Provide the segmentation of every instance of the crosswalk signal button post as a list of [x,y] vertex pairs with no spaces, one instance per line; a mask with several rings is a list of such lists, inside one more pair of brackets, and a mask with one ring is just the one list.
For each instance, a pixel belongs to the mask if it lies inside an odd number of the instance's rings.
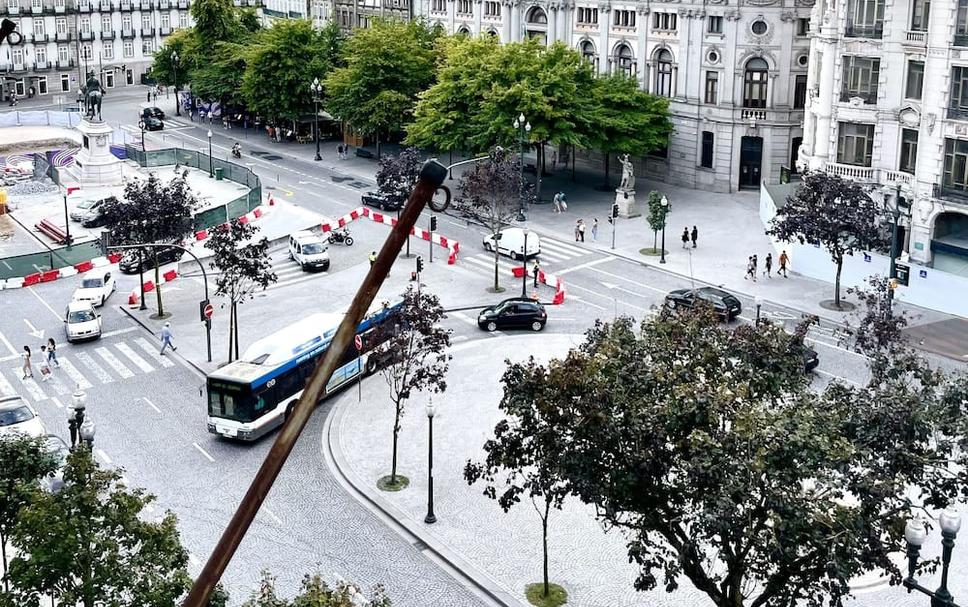
[[423,260],[421,256],[416,257],[416,271],[419,275],[422,272],[423,268]]
[[431,216],[430,219],[430,231],[432,232],[436,232],[438,227],[438,221],[437,216]]

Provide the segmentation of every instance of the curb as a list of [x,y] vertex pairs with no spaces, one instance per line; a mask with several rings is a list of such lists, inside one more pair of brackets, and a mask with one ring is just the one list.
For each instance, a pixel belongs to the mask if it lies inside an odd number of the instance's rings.
[[458,582],[492,605],[503,607],[530,607],[524,601],[513,596],[502,588],[486,574],[478,569],[445,545],[432,534],[428,533],[395,506],[379,497],[371,494],[355,482],[347,472],[348,464],[336,437],[334,428],[341,426],[344,415],[351,401],[347,399],[346,404],[335,403],[327,416],[321,437],[325,462],[336,478],[352,497],[370,510],[392,529],[405,538],[434,562],[438,564]]
[[[156,332],[144,321],[135,315],[125,307],[120,304],[116,307],[135,322],[153,337],[157,337]],[[179,357],[179,359],[188,365],[193,369],[204,377],[207,377],[208,373],[192,361],[191,359],[173,352],[172,354]]]

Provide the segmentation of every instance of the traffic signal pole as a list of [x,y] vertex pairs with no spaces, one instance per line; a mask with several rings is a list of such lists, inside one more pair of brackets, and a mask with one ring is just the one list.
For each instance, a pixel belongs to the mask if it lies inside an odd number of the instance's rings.
[[615,247],[616,227],[618,215],[618,204],[616,203],[612,205],[611,216],[612,232],[611,245],[611,249],[614,251]]

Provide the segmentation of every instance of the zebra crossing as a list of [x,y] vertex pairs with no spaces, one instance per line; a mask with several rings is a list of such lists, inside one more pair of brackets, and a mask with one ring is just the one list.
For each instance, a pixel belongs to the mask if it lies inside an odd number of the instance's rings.
[[275,254],[270,250],[270,258],[272,270],[278,279],[265,290],[270,291],[317,278],[328,275],[328,271],[321,271],[309,272],[305,271],[294,261],[289,258],[288,251],[288,247],[278,249]]
[[[162,121],[164,124],[164,128],[161,132],[173,130],[189,128],[194,125],[187,119],[179,119],[167,117]],[[136,134],[140,136],[141,130],[137,123],[133,124],[122,124],[121,129],[132,134]]]
[[[550,273],[554,273],[556,269],[564,269],[560,264],[594,253],[593,251],[555,239],[542,236],[540,243],[540,253],[537,257],[543,270]],[[481,252],[472,256],[462,252],[459,259],[464,268],[492,276],[494,271],[494,254],[489,252]],[[498,259],[499,273],[511,275],[513,268],[521,265],[519,261],[512,260],[502,254]]]
[[141,336],[129,341],[102,345],[82,351],[64,348],[59,351],[58,357],[59,367],[53,368],[48,380],[42,381],[39,365],[34,364],[34,377],[23,379],[22,367],[18,365],[0,369],[0,396],[17,395],[25,396],[30,400],[36,402],[49,399],[60,407],[58,396],[71,394],[78,389],[87,390],[95,386],[108,384],[132,378],[139,373],[148,374],[160,368],[172,368],[175,363],[159,354],[157,345]]

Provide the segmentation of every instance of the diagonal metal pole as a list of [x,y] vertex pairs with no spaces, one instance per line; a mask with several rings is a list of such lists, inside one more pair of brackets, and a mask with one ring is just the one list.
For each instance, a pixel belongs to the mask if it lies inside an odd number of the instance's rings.
[[356,294],[323,359],[316,367],[291,415],[286,419],[270,450],[228,525],[184,602],[184,607],[205,607],[212,591],[224,572],[269,492],[337,366],[339,358],[353,342],[357,327],[380,289],[404,243],[424,208],[447,177],[447,168],[433,159],[423,165],[418,179],[399,221],[386,240],[377,258]]

